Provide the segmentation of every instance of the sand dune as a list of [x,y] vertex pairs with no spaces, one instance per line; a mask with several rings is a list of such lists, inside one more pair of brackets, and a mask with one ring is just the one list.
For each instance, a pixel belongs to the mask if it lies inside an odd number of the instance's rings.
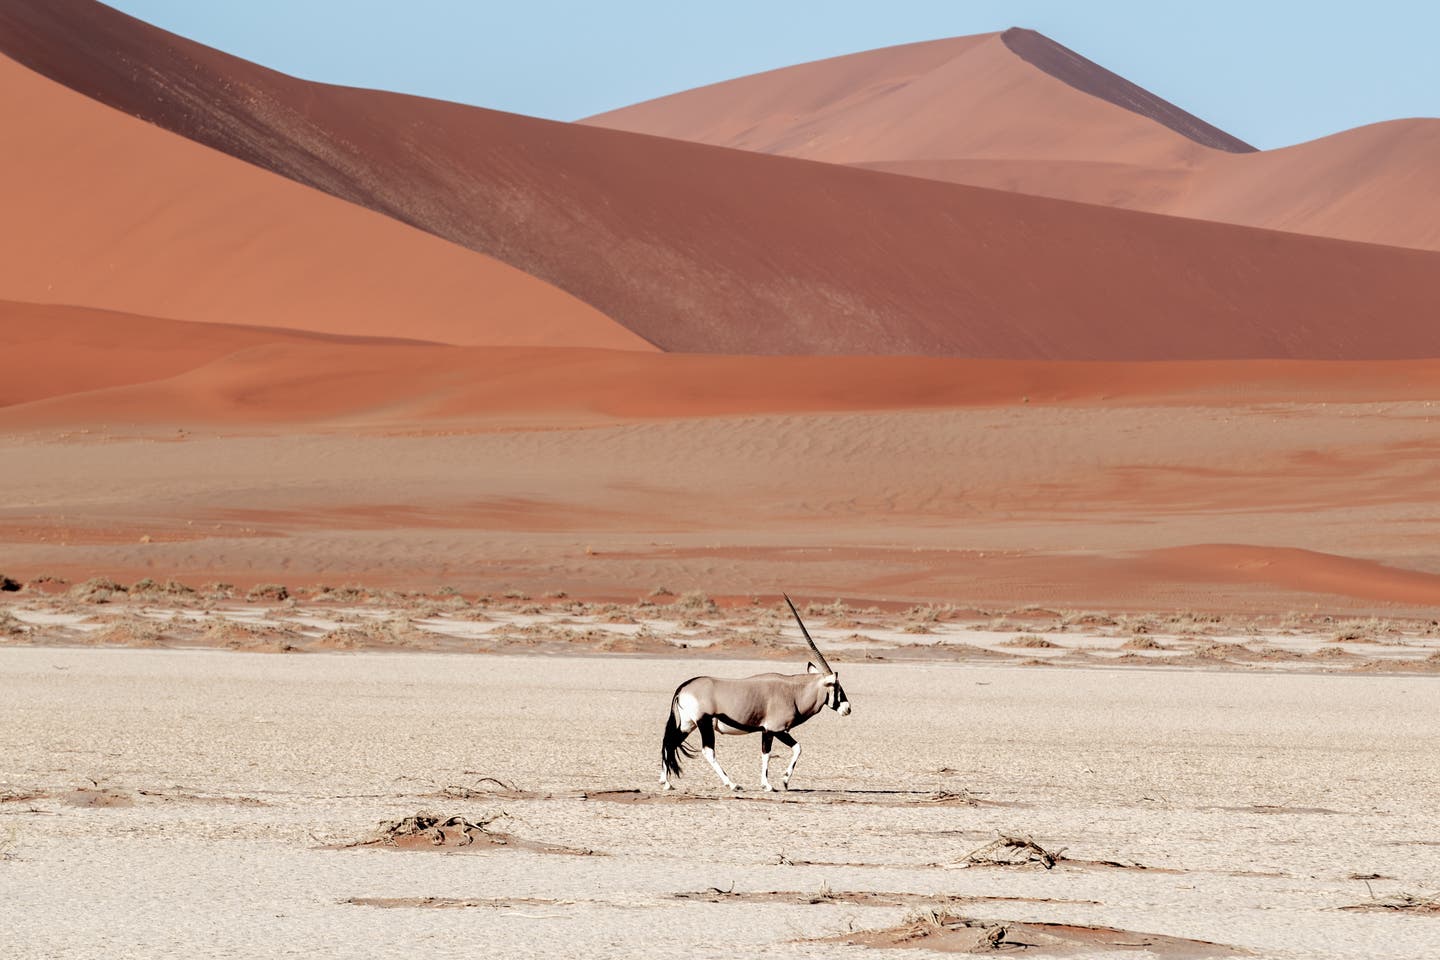
[[863,162],[856,165],[887,172],[1171,215],[1358,241],[1440,251],[1440,210],[1432,199],[1440,195],[1440,120],[1412,118],[1365,126],[1287,148],[1247,154],[1209,153],[1184,168],[1048,159],[953,158]]
[[1251,147],[1033,31],[1013,29],[1001,34],[976,35],[890,47],[783,68],[678,93],[586,118],[582,123],[723,146],[838,163],[933,160],[944,158],[1089,161],[1168,167],[1189,165],[1213,149],[1248,152]]
[[1157,551],[1146,556],[1143,564],[1178,581],[1212,581],[1219,584],[1248,582],[1274,588],[1305,591],[1319,595],[1337,594],[1381,602],[1430,607],[1440,604],[1440,574],[1398,568],[1371,561],[1299,549],[1233,544],[1194,545]]
[[395,335],[459,343],[560,344],[653,350],[638,337],[569,295],[496,260],[264,171],[97,103],[0,56],[0,124],[7,146],[0,154],[0,184],[4,184],[6,221],[0,236],[0,298],[75,305],[146,315],[366,335]]
[[[360,338],[334,338],[321,334],[263,327],[175,321],[78,307],[54,306],[0,300],[0,339],[5,345],[6,370],[0,382],[0,409],[55,397],[85,393],[172,377],[257,344],[282,342],[315,344],[367,342]],[[104,400],[98,400],[87,410],[82,403],[74,408],[74,426],[104,422]]]
[[606,127],[1023,193],[1335,238],[1440,250],[1440,211],[1432,202],[1440,193],[1440,120],[1406,120],[1370,125],[1288,148],[1258,152],[1033,31],[1015,31],[886,48],[743,77],[600,114],[582,122]]
[[[1440,263],[1433,256],[1161,218],[515,116],[421,99],[304,83],[184,41],[85,0],[13,3],[0,13],[0,40],[11,54],[66,85],[232,154],[502,259],[569,291],[666,350],[727,353],[909,353],[1040,359],[1390,358],[1440,355],[1440,334],[1427,319],[1440,294]],[[1163,126],[1157,129],[1186,149],[1206,149]],[[1140,115],[1105,102],[1105,109],[1156,128]]]
[[560,425],[609,420],[1048,404],[1355,402],[1425,399],[1440,394],[1440,360],[1359,363],[1314,361],[1104,362],[972,360],[958,358],[692,355],[582,348],[466,347],[409,341],[343,337],[282,329],[174,321],[107,312],[0,301],[0,332],[16,370],[0,387],[0,428],[110,424],[310,424],[343,420],[424,425],[462,422]]

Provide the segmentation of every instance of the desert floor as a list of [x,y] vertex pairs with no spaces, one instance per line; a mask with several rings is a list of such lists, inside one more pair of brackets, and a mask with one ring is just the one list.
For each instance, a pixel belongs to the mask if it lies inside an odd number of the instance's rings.
[[82,580],[97,574],[164,581],[395,586],[632,599],[658,587],[730,597],[791,594],[881,602],[1001,603],[1142,610],[1429,610],[1440,604],[1440,556],[1432,533],[1440,515],[1433,493],[1440,462],[1431,401],[1293,402],[1236,399],[1230,394],[1164,402],[1142,399],[930,410],[767,414],[617,421],[597,414],[514,415],[455,428],[290,427],[29,429],[0,437],[0,458],[7,466],[6,502],[0,506],[0,574]]
[[[475,956],[872,956],[871,949],[821,939],[892,927],[931,908],[1027,930],[1018,921],[1100,927],[1224,944],[1267,957],[1419,957],[1440,953],[1440,925],[1415,911],[1344,909],[1399,894],[1434,895],[1440,859],[1433,809],[1440,773],[1433,681],[1423,676],[939,663],[848,663],[839,667],[855,713],[821,715],[799,731],[805,751],[790,794],[759,794],[755,738],[721,738],[720,759],[750,791],[724,796],[703,761],[691,761],[675,795],[656,792],[656,752],[667,701],[678,682],[700,671],[743,676],[773,663],[666,658],[351,652],[287,656],[201,650],[29,646],[0,648],[0,931],[10,957]],[[470,846],[412,850],[352,845],[419,811],[489,823]],[[966,865],[965,856],[1001,834],[1023,836],[1065,857],[1054,865]],[[1204,956],[1220,949],[1174,942],[1161,955]],[[1135,947],[1091,947],[1083,956],[1136,956]]]

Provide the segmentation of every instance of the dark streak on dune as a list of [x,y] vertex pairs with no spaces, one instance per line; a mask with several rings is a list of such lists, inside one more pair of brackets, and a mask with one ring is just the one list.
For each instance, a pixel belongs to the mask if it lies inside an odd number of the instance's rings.
[[1440,330],[1428,321],[1440,296],[1440,261],[1430,255],[1183,221],[552,122],[403,96],[305,83],[175,37],[87,0],[14,0],[0,10],[0,47],[30,67],[95,98],[203,143],[495,257],[568,290],[664,349],[695,352],[934,354],[1025,359],[1388,358],[1440,355]]
[[1233,153],[1255,152],[1256,148],[1196,117],[1036,31],[1012,27],[1001,34],[1001,39],[1009,49],[1026,62],[1081,91],[1153,120],[1202,145]]

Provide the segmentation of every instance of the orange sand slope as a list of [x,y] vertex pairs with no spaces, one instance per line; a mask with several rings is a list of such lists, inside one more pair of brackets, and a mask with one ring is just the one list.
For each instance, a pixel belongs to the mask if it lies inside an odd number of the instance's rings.
[[156,316],[368,335],[394,334],[457,343],[548,344],[653,349],[640,338],[569,295],[498,261],[246,164],[90,100],[0,56],[0,124],[7,148],[0,152],[0,184],[5,184],[5,229],[0,232],[0,297],[93,307]]
[[[22,303],[0,300],[0,340],[5,344],[5,370],[0,382],[0,409],[69,394],[80,394],[176,376],[232,353],[264,343],[401,343],[405,341],[366,341],[361,338],[338,338],[321,334],[261,327],[175,321],[85,308]],[[98,401],[93,413],[79,418],[78,424],[102,422],[103,401]]]
[[[227,152],[486,253],[561,286],[666,350],[720,353],[908,353],[1025,359],[1391,358],[1440,355],[1440,331],[1428,320],[1440,294],[1440,262],[1434,255],[1325,241],[1113,210],[527,118],[414,98],[304,83],[174,37],[87,0],[16,0],[0,11],[0,42],[12,56],[78,90]],[[1136,113],[1104,102],[1128,121],[1157,126]],[[1207,150],[1164,126],[1167,139]]]
[[1440,394],[1440,360],[1345,363],[1314,361],[1230,361],[1153,363],[993,361],[913,357],[748,357],[666,354],[588,349],[472,347],[332,336],[268,328],[182,322],[88,310],[0,302],[0,330],[15,371],[0,388],[0,425],[8,429],[107,424],[423,423],[586,423],[594,420],[960,407],[982,405],[1178,402],[1215,404],[1426,399]]
[[1436,250],[1440,242],[1440,120],[1409,120],[1375,124],[1288,148],[1259,153],[1033,31],[1012,31],[887,48],[752,75],[611,111],[582,121],[599,126],[1045,196],[1315,235]]

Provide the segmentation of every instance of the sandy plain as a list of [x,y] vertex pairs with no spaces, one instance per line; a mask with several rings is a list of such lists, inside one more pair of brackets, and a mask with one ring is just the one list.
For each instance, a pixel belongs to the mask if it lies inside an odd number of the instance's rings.
[[[1263,957],[1419,957],[1440,949],[1433,917],[1342,909],[1401,892],[1432,894],[1440,856],[1431,810],[1439,776],[1434,701],[1423,678],[1160,670],[1048,669],[972,664],[843,664],[854,715],[824,714],[799,731],[806,748],[791,794],[721,796],[707,769],[689,767],[676,796],[652,792],[659,727],[673,686],[697,672],[749,673],[775,664],[664,659],[368,653],[286,657],[190,650],[109,650],[20,647],[1,650],[0,889],[7,954],[18,957],[85,956],[485,956],[872,956],[871,950],[822,939],[896,925],[928,904],[983,919],[1105,926],[1226,944]],[[420,810],[492,822],[511,837],[589,853],[538,852],[513,845],[422,851],[346,846]],[[1069,858],[1054,866],[964,866],[964,856],[1001,833],[1022,834]],[[725,738],[719,752],[733,776],[754,787],[757,746],[749,739]]]
[[[379,419],[415,408],[402,402],[323,427],[203,424],[34,428],[0,437],[9,494],[0,514],[6,574],[23,579],[52,575],[78,582],[94,575],[203,582],[363,585],[500,594],[507,590],[631,601],[656,587],[742,598],[792,594],[884,603],[1029,604],[1120,610],[1213,610],[1425,612],[1440,602],[1440,558],[1434,547],[1436,452],[1432,400],[1247,401],[1235,398],[1019,404],[924,410],[764,413],[765,381],[759,381],[757,410],[731,416],[630,418],[595,409],[546,410],[538,387],[516,409],[455,421],[454,431]],[[226,402],[244,412],[266,404],[264,391],[240,391]],[[95,394],[79,396],[96,417],[111,406]],[[668,387],[653,402],[698,402]],[[312,389],[323,401],[336,395],[323,380]],[[630,399],[643,393],[637,377],[626,380]],[[10,408],[36,417],[39,403]]]

